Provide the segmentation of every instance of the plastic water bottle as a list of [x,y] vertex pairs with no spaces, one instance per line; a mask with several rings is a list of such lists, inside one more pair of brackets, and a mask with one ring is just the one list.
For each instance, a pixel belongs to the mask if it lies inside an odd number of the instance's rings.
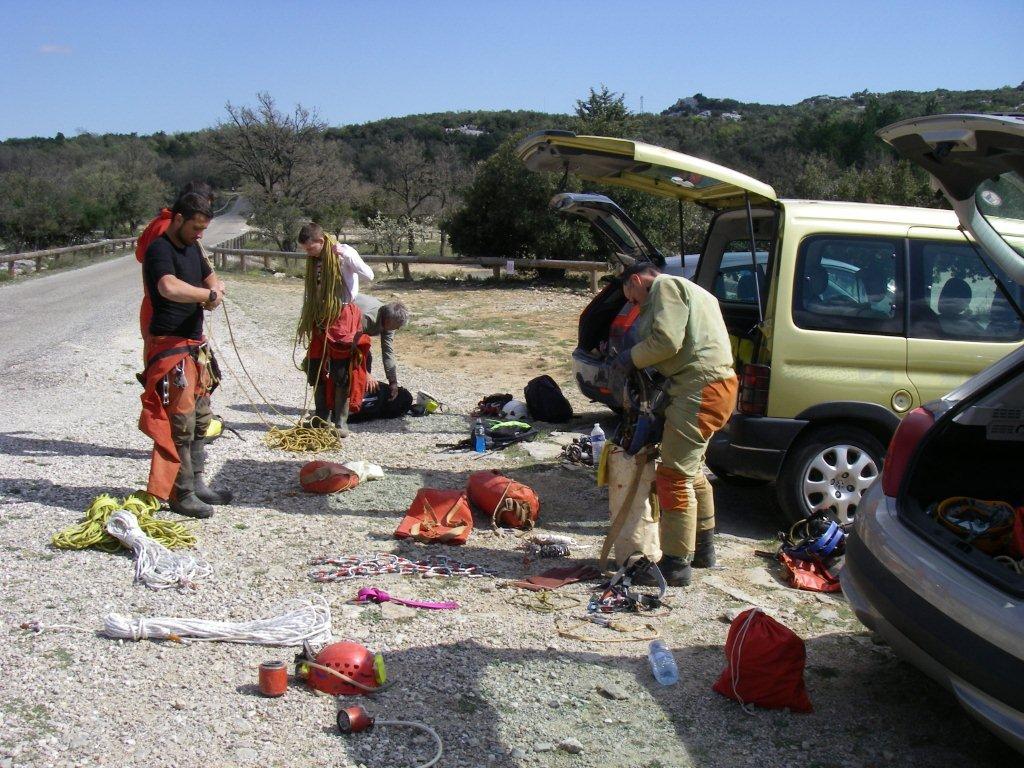
[[649,648],[649,659],[654,677],[660,685],[666,686],[672,685],[678,682],[678,669],[672,653],[661,638],[651,641]]
[[472,430],[473,444],[474,451],[478,453],[484,453],[486,449],[485,430],[482,420],[478,418],[475,423]]
[[590,434],[590,438],[592,450],[592,461],[595,466],[599,463],[600,457],[606,440],[606,436],[599,423],[595,423],[593,430]]

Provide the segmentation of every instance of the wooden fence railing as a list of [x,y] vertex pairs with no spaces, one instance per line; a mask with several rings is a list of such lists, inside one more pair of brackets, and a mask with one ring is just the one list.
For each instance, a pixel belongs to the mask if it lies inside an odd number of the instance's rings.
[[[607,262],[536,259],[516,259],[510,260],[500,257],[428,257],[412,255],[362,255],[363,260],[372,264],[381,263],[402,265],[404,279],[411,279],[411,266],[416,265],[451,265],[472,268],[476,267],[491,268],[495,278],[500,278],[502,269],[507,269],[510,262],[515,270],[552,269],[589,273],[590,289],[596,293],[598,289],[598,280],[601,275],[609,271]],[[307,259],[305,252],[286,252],[266,250],[230,248],[223,244],[208,249],[213,256],[216,268],[225,269],[235,265],[243,271],[260,259],[264,268],[271,269],[273,260],[284,260],[286,268],[292,268]]]
[[136,237],[105,240],[87,244],[12,254],[0,255],[0,264],[7,264],[9,272],[13,273],[15,269],[15,263],[19,261],[34,261],[36,272],[41,271],[45,259],[50,258],[56,259],[58,266],[61,259],[69,256],[74,257],[81,254],[99,255],[105,253],[111,253],[125,249],[135,249]]

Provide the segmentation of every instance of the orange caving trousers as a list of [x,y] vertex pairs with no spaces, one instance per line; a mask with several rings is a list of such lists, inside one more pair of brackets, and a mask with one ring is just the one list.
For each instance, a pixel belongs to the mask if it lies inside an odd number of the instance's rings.
[[710,437],[725,425],[735,409],[738,386],[736,376],[706,385],[697,392],[672,395],[666,410],[666,419],[661,449],[662,462],[656,472],[655,483],[660,509],[660,538],[663,552],[674,557],[689,558],[694,553],[697,532],[714,529],[715,519],[713,491],[703,472],[703,462]]

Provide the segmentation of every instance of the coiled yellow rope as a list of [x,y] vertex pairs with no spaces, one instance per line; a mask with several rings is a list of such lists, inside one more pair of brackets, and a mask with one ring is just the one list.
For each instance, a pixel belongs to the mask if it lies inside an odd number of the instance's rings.
[[137,491],[121,501],[110,495],[103,494],[95,498],[85,513],[84,519],[77,524],[55,534],[52,538],[53,545],[59,548],[78,550],[93,547],[106,552],[115,552],[124,547],[120,541],[106,531],[107,520],[115,512],[122,509],[132,512],[138,521],[140,528],[150,537],[160,542],[170,549],[185,548],[195,545],[197,537],[180,522],[154,518],[153,513],[160,508],[159,499],[144,491]]

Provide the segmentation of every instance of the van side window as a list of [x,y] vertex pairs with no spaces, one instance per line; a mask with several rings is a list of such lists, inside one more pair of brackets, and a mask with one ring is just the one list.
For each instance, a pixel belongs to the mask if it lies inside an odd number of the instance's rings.
[[910,336],[917,338],[989,342],[1010,342],[1024,339],[1024,327],[1020,318],[972,246],[967,243],[948,243],[936,241],[911,240]]
[[838,235],[815,235],[802,241],[798,252],[793,297],[793,318],[797,326],[808,329],[884,335],[899,335],[904,332],[903,307],[902,242],[898,240]]

